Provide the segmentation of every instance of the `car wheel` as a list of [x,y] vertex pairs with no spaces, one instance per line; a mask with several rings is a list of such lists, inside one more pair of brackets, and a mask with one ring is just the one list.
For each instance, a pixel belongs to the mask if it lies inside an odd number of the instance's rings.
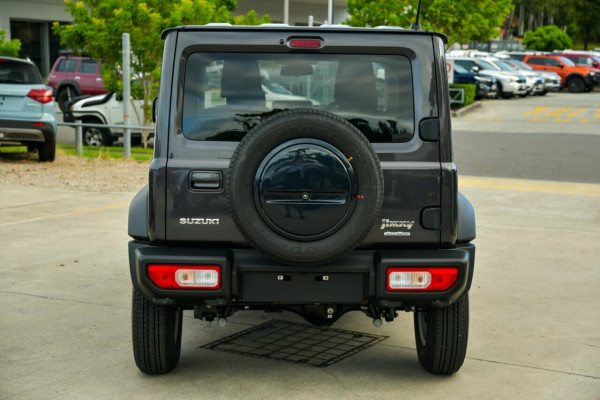
[[543,91],[538,93],[539,96],[544,96],[549,92],[546,90]]
[[497,88],[497,93],[496,98],[499,98],[508,99],[514,96],[513,95],[512,93],[506,93],[504,92],[501,84],[499,82]]
[[583,79],[579,77],[571,77],[567,82],[567,87],[570,93],[580,93],[584,91],[585,87],[585,83]]
[[76,90],[70,86],[65,86],[67,87],[62,88],[57,95],[56,99],[58,103],[60,109],[63,113],[67,111],[66,107],[66,103],[75,97],[78,94],[74,91]]
[[446,307],[436,308],[428,308],[414,313],[414,327],[418,359],[423,368],[432,374],[447,375],[457,372],[464,362],[467,347],[469,314],[468,301],[468,293],[456,302]]
[[183,311],[175,306],[157,305],[146,299],[134,289],[132,297],[132,333],[133,351],[136,364],[141,371],[150,375],[163,374],[171,371],[178,363],[180,357],[182,330],[182,323]]
[[378,157],[366,137],[349,122],[331,113],[309,109],[296,109],[278,113],[250,131],[238,145],[231,159],[226,186],[229,210],[238,229],[251,245],[267,257],[286,264],[300,266],[314,266],[324,264],[340,258],[360,244],[371,229],[379,215],[383,200],[383,175]]
[[39,160],[43,162],[49,162],[54,161],[55,158],[56,144],[53,140],[53,142],[49,142],[39,143],[38,146],[38,152]]
[[[83,144],[86,146],[112,146],[113,142],[112,138],[108,129],[95,127],[83,127]],[[90,123],[100,123],[97,121],[87,121]]]

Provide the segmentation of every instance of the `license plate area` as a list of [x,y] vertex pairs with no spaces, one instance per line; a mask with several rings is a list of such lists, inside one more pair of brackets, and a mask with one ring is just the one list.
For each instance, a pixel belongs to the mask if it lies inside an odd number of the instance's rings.
[[244,302],[311,303],[360,303],[363,299],[365,284],[365,274],[349,272],[345,273],[309,272],[243,272],[242,277],[242,296]]

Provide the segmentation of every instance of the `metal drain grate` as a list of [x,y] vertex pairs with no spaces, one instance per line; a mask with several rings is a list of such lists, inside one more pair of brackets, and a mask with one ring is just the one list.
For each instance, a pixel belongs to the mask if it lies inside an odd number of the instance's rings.
[[389,337],[338,329],[317,327],[307,324],[277,320],[273,320],[200,347],[202,348],[228,352],[295,363],[301,363],[319,367],[326,367],[382,341]]

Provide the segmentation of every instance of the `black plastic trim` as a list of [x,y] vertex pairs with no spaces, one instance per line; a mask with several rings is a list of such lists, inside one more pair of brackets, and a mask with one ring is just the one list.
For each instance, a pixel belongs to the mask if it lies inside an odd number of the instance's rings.
[[421,225],[426,229],[438,230],[441,229],[441,208],[437,207],[431,207],[423,210],[421,214]]
[[[33,126],[32,123],[37,121],[33,120],[14,120],[0,119],[0,127],[6,128],[8,130],[12,128],[18,129],[22,129],[35,130],[39,131],[43,134],[44,138],[44,142],[48,143],[55,142],[56,133],[52,124],[46,121],[38,121],[46,123],[44,127]],[[7,139],[7,141],[14,142],[29,143],[36,142],[40,142],[36,140]]]
[[[256,250],[244,249],[226,249],[154,246],[142,241],[130,241],[129,246],[130,269],[133,286],[148,299],[158,304],[168,304],[189,307],[206,302],[239,307],[245,304],[258,304],[266,307],[281,304],[309,304],[331,302],[359,305],[371,303],[386,307],[439,307],[447,305],[464,295],[470,288],[474,268],[475,246],[471,244],[449,249],[373,250],[357,250],[342,259],[327,265],[316,267],[295,267],[279,264],[263,257]],[[215,291],[189,290],[167,290],[159,289],[149,281],[146,272],[147,264],[160,263],[183,265],[219,265],[222,270],[221,288]],[[387,268],[399,266],[430,267],[441,267],[456,266],[459,270],[459,281],[449,290],[442,292],[387,292],[385,282]],[[271,301],[269,294],[259,295],[257,290],[266,290],[262,279],[276,279],[278,275],[297,277],[306,273],[309,279],[299,278],[298,286],[292,288],[289,296],[283,291],[275,292]],[[329,291],[340,293],[333,295],[323,291],[310,291],[315,280],[313,276],[333,276]],[[343,286],[348,283],[361,294],[350,293]],[[244,296],[250,289],[249,302],[245,301]],[[245,281],[244,274],[254,275],[251,279]],[[262,287],[248,287],[257,284]]]
[[83,108],[107,103],[113,95],[114,94],[113,92],[109,92],[100,99],[96,100],[88,101],[84,102],[81,106]]
[[456,242],[460,244],[468,243],[476,238],[476,224],[475,213],[473,207],[467,198],[460,192],[458,194],[458,233]]
[[422,119],[419,124],[419,135],[422,140],[426,141],[435,142],[439,141],[440,137],[440,133],[439,118],[428,118],[426,119]]
[[130,204],[128,219],[128,235],[137,240],[149,240],[148,233],[148,184],[141,189],[133,199]]

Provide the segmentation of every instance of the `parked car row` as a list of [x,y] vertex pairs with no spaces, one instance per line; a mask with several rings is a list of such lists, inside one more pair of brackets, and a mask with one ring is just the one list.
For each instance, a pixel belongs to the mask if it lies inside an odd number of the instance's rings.
[[[515,94],[523,95],[530,94],[543,94],[555,89],[557,79],[559,80],[559,88],[565,88],[573,93],[592,91],[595,86],[600,85],[600,56],[594,52],[568,51],[548,53],[540,52],[501,52],[492,54],[478,51],[454,51],[447,55],[449,59],[460,60],[461,65],[471,70],[476,67],[478,72],[489,74],[492,70],[499,80],[499,96],[510,97]],[[527,80],[528,93],[521,93],[522,88],[517,89],[515,84],[501,80],[499,71],[520,73]],[[539,83],[540,78],[543,82],[544,90]]]

